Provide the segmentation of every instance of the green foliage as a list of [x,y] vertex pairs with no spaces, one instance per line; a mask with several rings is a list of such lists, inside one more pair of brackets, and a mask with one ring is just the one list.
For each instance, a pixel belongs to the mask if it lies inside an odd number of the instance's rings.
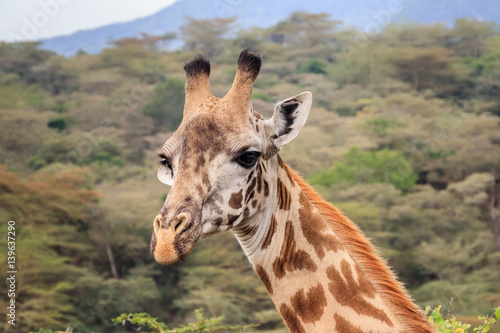
[[371,132],[375,135],[379,137],[381,137],[385,136],[390,129],[398,127],[403,127],[406,125],[400,121],[382,117],[380,118],[376,118],[368,119],[366,122],[366,126],[369,130]]
[[356,108],[351,104],[346,104],[342,105],[339,105],[334,107],[334,111],[340,115],[341,116],[351,116],[356,114]]
[[[251,47],[263,55],[264,65],[254,87],[253,106],[267,118],[271,116],[274,102],[304,90],[310,90],[315,98],[307,124],[300,135],[280,152],[285,162],[312,180],[322,194],[358,223],[389,261],[419,303],[435,307],[453,297],[459,320],[478,326],[470,317],[485,312],[500,303],[500,236],[498,231],[500,155],[500,101],[498,97],[500,38],[496,25],[471,19],[458,20],[453,28],[440,24],[390,24],[361,44],[352,42],[361,36],[357,31],[347,30],[327,15],[298,12],[272,27],[244,29],[231,36],[234,19],[188,20],[180,36],[185,42],[183,51],[165,48],[173,34],[158,36],[145,35],[113,41],[110,48],[97,55],[83,53],[67,59],[38,48],[38,43],[0,43],[0,163],[19,173],[0,172],[1,219],[17,219],[20,226],[19,260],[26,263],[18,305],[24,331],[38,327],[73,327],[82,331],[113,332],[123,329],[112,325],[109,319],[121,313],[144,312],[173,327],[190,321],[192,310],[202,307],[211,318],[225,314],[227,323],[234,325],[259,321],[259,331],[287,330],[264,288],[249,266],[230,232],[202,240],[184,265],[162,267],[154,263],[149,253],[152,220],[160,208],[167,189],[155,179],[155,151],[181,121],[184,99],[184,64],[200,51],[212,60],[211,86],[215,96],[223,96],[231,85],[236,69],[234,62],[242,48]],[[53,116],[67,120],[54,123],[56,131],[46,126]],[[89,188],[96,188],[100,194],[89,195]]]
[[69,124],[67,120],[65,118],[61,117],[54,117],[56,118],[52,118],[47,124],[48,127],[51,128],[57,129],[59,132],[67,128]]
[[57,112],[61,114],[66,113],[69,111],[69,105],[66,103],[62,103],[58,104],[58,105],[56,109]]
[[109,152],[103,151],[98,151],[93,157],[93,162],[94,162],[101,166],[106,165],[112,165],[120,167],[124,167],[125,163],[122,157],[120,156],[112,156]]
[[81,327],[92,327],[111,328],[109,318],[130,309],[154,311],[158,306],[161,296],[157,286],[151,276],[130,275],[120,278],[121,279],[88,275],[80,278],[75,282],[78,287],[77,292],[77,296],[72,302],[78,310],[80,319],[82,323]]
[[167,79],[165,82],[158,84],[155,88],[151,102],[144,107],[143,114],[152,117],[156,121],[158,126],[163,130],[175,130],[179,125],[182,119],[182,114],[183,110],[185,93],[184,92],[184,81],[177,79]]
[[293,49],[298,47],[311,48],[319,44],[329,44],[334,42],[333,32],[341,22],[332,20],[328,14],[324,13],[310,13],[303,11],[297,11],[288,16],[287,18],[269,29],[271,39],[274,43],[281,44]]
[[297,67],[297,72],[300,73],[307,73],[322,74],[326,74],[327,72],[327,64],[316,59],[309,59],[309,60],[299,63]]
[[345,182],[353,184],[358,183],[378,183],[385,182],[393,184],[397,188],[403,190],[410,190],[414,185],[417,178],[403,154],[385,149],[377,152],[371,151],[363,151],[357,148],[352,147],[342,160],[334,164],[332,168],[310,175],[309,180],[312,184],[327,186],[337,183]]
[[51,102],[46,93],[35,84],[27,86],[17,83],[11,83],[11,84],[0,86],[0,109],[21,108],[31,108],[37,110],[46,110],[50,108],[50,104]]
[[[87,240],[79,232],[88,216],[84,206],[96,197],[96,193],[84,188],[85,180],[82,170],[74,169],[58,176],[41,175],[36,181],[26,182],[17,176],[0,167],[0,200],[2,204],[0,218],[5,221],[16,220],[16,254],[19,268],[16,280],[24,282],[17,285],[16,318],[21,332],[36,327],[63,326],[68,322],[78,322],[75,305],[71,302],[77,287],[75,281],[84,274],[85,270],[71,262],[90,249]],[[0,264],[4,268],[7,264],[7,257],[1,257]],[[0,240],[1,248],[6,248],[6,237]],[[4,306],[4,301],[0,302]]]
[[96,142],[92,142],[86,139],[79,141],[74,144],[63,139],[59,139],[48,143],[42,147],[40,152],[29,160],[28,164],[31,169],[37,170],[47,165],[58,162],[63,163],[70,163],[76,165],[87,165],[96,164],[102,167],[110,167],[115,166],[120,167],[124,167],[125,163],[123,159],[121,149],[113,143],[104,139]]
[[169,329],[167,325],[158,321],[157,318],[152,317],[146,313],[132,313],[126,314],[124,313],[117,317],[112,319],[115,325],[120,325],[124,326],[128,323],[141,327],[145,327],[154,331],[152,332],[157,332],[162,333],[168,331]]
[[[452,316],[447,319],[440,313],[441,305],[433,309],[431,307],[427,306],[425,310],[425,314],[429,316],[428,318],[430,322],[437,326],[439,332],[446,333],[456,333],[461,332],[463,333],[472,332],[468,330],[473,327],[471,324],[467,324],[457,320],[456,316]],[[500,307],[495,309],[492,315],[483,316],[479,316],[478,319],[483,321],[483,324],[477,326],[472,329],[473,332],[486,333],[491,331],[494,326],[500,319]]]
[[269,102],[274,102],[274,99],[267,95],[263,93],[255,92],[252,93],[252,98],[257,99],[264,100],[262,101]]
[[235,17],[220,17],[213,19],[203,19],[187,18],[187,23],[180,28],[181,37],[184,41],[184,49],[196,52],[202,52],[212,59],[220,55],[224,50],[225,42],[224,38],[235,26]]
[[166,324],[160,322],[146,313],[135,313],[123,314],[116,318],[112,319],[116,326],[121,324],[125,326],[127,322],[142,327],[146,327],[153,330],[152,332],[163,333],[171,332],[174,333],[186,333],[190,332],[207,333],[218,331],[236,331],[240,332],[252,327],[256,327],[256,325],[245,325],[243,326],[239,325],[235,326],[227,325],[223,325],[224,315],[216,318],[205,318],[202,309],[196,309],[193,314],[196,319],[196,322],[191,323],[186,326],[183,325],[177,328],[169,329]]
[[441,305],[434,309],[431,309],[428,305],[425,310],[425,314],[430,316],[428,318],[431,323],[438,327],[439,332],[448,333],[462,332],[466,332],[472,326],[469,324],[462,324],[459,320],[458,322],[454,316],[449,319],[444,319],[440,313]]

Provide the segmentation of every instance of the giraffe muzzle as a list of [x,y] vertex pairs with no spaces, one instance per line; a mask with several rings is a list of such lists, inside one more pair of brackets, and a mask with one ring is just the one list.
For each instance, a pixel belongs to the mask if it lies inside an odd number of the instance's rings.
[[172,264],[186,257],[191,251],[199,237],[199,233],[193,226],[194,221],[192,221],[191,215],[183,211],[170,221],[166,227],[162,222],[165,217],[160,214],[156,216],[153,225],[153,231],[150,248],[153,258],[159,263],[165,265]]

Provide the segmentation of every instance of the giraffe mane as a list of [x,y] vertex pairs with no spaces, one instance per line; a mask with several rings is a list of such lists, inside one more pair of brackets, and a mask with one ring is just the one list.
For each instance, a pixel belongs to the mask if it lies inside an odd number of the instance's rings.
[[312,187],[293,170],[289,166],[285,165],[287,171],[292,177],[307,197],[320,213],[325,220],[342,242],[354,260],[359,266],[365,275],[379,292],[390,308],[406,329],[412,332],[435,332],[435,330],[425,317],[422,310],[414,304],[413,300],[404,287],[402,283],[397,280],[396,276],[389,267],[385,260],[380,257],[375,248],[368,240],[359,227],[349,219],[337,208],[323,199],[320,195],[316,193]]

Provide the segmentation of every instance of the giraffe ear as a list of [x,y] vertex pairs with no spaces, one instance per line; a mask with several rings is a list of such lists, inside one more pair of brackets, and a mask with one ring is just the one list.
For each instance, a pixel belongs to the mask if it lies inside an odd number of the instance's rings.
[[302,93],[284,100],[280,102],[276,105],[274,114],[272,118],[265,121],[266,131],[268,136],[268,140],[272,143],[277,150],[280,150],[283,146],[291,141],[295,138],[306,123],[312,103],[312,94],[309,92],[302,92]]

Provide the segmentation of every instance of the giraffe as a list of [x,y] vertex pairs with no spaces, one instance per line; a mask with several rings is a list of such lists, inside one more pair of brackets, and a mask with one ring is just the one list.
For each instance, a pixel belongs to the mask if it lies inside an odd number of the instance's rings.
[[275,304],[290,332],[436,332],[405,289],[357,226],[332,205],[326,202],[296,173],[283,162],[278,153],[282,147],[296,137],[306,122],[312,103],[312,93],[304,92],[277,103],[272,118],[265,120],[251,105],[251,91],[261,67],[261,57],[249,50],[243,50],[239,56],[237,71],[231,88],[223,98],[217,98],[211,93],[209,80],[210,62],[200,55],[186,65],[185,104],[181,124],[159,151],[160,167],[157,174],[160,182],[172,186],[164,204],[154,220],[150,251],[155,260],[162,265],[174,263],[187,257],[198,240],[225,230],[231,230]]

